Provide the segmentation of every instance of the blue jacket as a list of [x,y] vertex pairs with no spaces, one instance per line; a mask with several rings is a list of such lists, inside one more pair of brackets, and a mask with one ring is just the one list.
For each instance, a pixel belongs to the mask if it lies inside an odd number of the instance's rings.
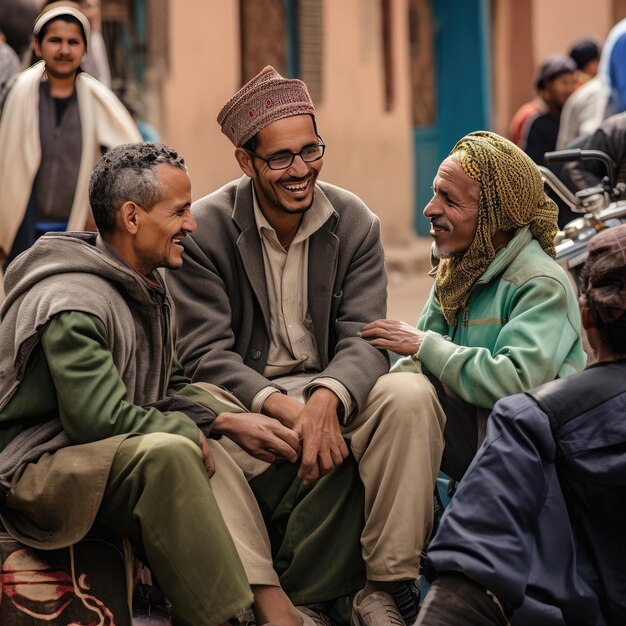
[[438,571],[461,571],[493,592],[513,615],[511,623],[547,626],[559,624],[592,626],[626,624],[626,361],[598,364],[570,377],[549,383],[531,392],[514,395],[496,403],[488,423],[487,436],[445,514],[428,552],[429,563]]

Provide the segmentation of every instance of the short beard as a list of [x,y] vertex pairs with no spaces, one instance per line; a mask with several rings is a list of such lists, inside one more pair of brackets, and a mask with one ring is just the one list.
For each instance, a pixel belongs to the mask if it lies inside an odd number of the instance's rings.
[[[264,186],[260,183],[258,183],[257,194],[262,194],[268,202],[271,202],[275,209],[288,215],[300,215],[305,213],[310,210],[313,205],[315,197],[315,189],[314,187],[311,202],[306,206],[295,209],[290,209],[279,203],[273,200],[266,194]],[[259,180],[261,180],[261,175],[255,164],[253,164],[253,168]]]
[[275,205],[278,210],[286,214],[292,215],[296,215],[303,214],[310,210],[313,204],[313,199],[309,205],[301,208],[295,209],[290,209],[281,204],[277,204]]
[[437,246],[432,246],[432,254],[434,258],[440,260],[452,258],[458,256],[449,251],[445,251],[440,250]]

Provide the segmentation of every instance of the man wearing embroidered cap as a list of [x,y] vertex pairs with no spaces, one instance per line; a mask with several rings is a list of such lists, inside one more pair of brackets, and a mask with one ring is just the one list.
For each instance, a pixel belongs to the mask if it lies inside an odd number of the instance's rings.
[[[432,517],[432,504],[418,511],[413,503],[426,500],[415,477],[432,470],[430,460],[416,453],[418,437],[412,429],[411,407],[395,402],[396,392],[406,381],[401,377],[388,375],[388,355],[363,341],[357,333],[364,324],[385,315],[387,282],[377,217],[352,193],[318,180],[326,147],[317,128],[314,107],[304,82],[284,78],[267,66],[226,103],[217,117],[223,132],[235,144],[235,157],[245,176],[195,203],[193,212],[199,226],[196,234],[185,239],[184,269],[167,277],[177,305],[178,347],[180,359],[194,380],[221,386],[215,389],[226,403],[237,400],[245,408],[265,415],[267,434],[280,423],[296,433],[300,439],[298,476],[311,491],[312,502],[329,484],[342,485],[339,473],[357,461],[358,475],[346,491],[360,494],[359,475],[364,487],[365,528],[360,520],[363,504],[346,511],[338,501],[294,508],[290,519],[306,520],[305,528],[311,528],[311,516],[322,517],[320,528],[351,522],[360,541],[368,581],[355,600],[353,619],[366,624],[401,624],[400,605],[409,624],[416,616],[410,581],[417,579],[422,533]],[[251,431],[245,419],[239,419],[223,442],[250,479],[260,480],[285,468],[268,435]],[[343,593],[360,590],[362,581],[352,582],[342,560],[341,543],[336,553],[321,541],[301,571],[302,578],[320,562],[328,564],[323,578],[314,581],[298,595],[311,601],[332,599],[339,589],[323,585],[332,572],[339,577]],[[274,584],[273,573],[256,567],[247,554],[240,554],[252,584]],[[301,524],[294,524],[280,549],[288,545],[294,564],[303,553],[293,533]],[[280,576],[288,593],[294,594],[294,577]],[[306,531],[302,546],[317,538]],[[351,545],[344,527],[341,538],[345,545]]]
[[127,111],[111,91],[88,74],[79,71],[81,61],[89,44],[90,27],[87,19],[75,3],[61,1],[47,5],[36,20],[34,27],[34,48],[41,61],[18,75],[1,102],[0,141],[3,151],[0,161],[0,221],[3,227],[0,233],[0,268],[32,244],[39,235],[48,230],[83,230],[86,224],[92,225],[87,195],[89,175],[102,150],[119,144],[142,140],[141,136]]

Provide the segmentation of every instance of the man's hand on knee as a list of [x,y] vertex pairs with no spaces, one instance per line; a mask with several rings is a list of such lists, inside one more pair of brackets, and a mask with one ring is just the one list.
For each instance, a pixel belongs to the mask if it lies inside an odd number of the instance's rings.
[[339,400],[333,392],[323,387],[319,387],[313,392],[299,416],[295,429],[302,441],[302,460],[298,475],[307,484],[314,482],[340,465],[348,455],[348,448],[341,432],[337,411]]
[[386,319],[380,319],[365,325],[358,335],[367,341],[376,348],[389,350],[395,353],[405,356],[409,356],[417,354],[425,333],[406,323],[401,321]]
[[258,413],[232,413],[224,412],[217,416],[213,430],[228,437],[255,458],[271,463],[278,458],[283,458],[293,463],[297,460],[300,450],[300,440],[297,433],[283,425],[275,419]]

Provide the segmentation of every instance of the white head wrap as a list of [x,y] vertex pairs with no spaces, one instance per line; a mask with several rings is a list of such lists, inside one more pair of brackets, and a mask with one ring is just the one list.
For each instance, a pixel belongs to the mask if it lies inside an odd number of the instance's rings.
[[71,16],[77,19],[82,26],[86,41],[86,48],[89,44],[90,34],[90,25],[87,18],[79,9],[67,5],[63,6],[56,6],[40,14],[35,23],[33,31],[34,35],[37,36],[45,24],[60,16],[67,15]]

